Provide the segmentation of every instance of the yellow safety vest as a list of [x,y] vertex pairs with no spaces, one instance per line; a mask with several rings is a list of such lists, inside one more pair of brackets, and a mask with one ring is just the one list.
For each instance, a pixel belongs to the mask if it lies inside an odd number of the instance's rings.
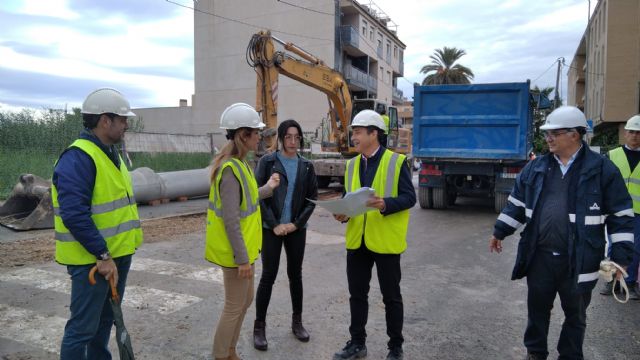
[[[346,235],[346,249],[356,249],[360,248],[363,237],[369,250],[382,254],[400,254],[407,248],[406,240],[409,218],[409,209],[403,210],[390,215],[384,216],[376,209],[354,217],[350,218],[347,224]],[[380,197],[397,197],[400,173],[405,161],[405,156],[386,149],[382,155],[371,186],[375,190],[375,194]],[[348,161],[345,176],[345,188],[348,193],[361,188],[359,173],[361,156],[359,155]]]
[[237,267],[234,257],[233,250],[227,235],[223,220],[223,211],[220,194],[220,184],[224,170],[228,167],[232,169],[234,175],[241,185],[242,195],[240,206],[240,229],[243,237],[250,263],[254,263],[260,252],[262,245],[262,232],[261,215],[259,203],[258,187],[253,172],[246,163],[232,157],[222,165],[217,174],[215,181],[211,187],[209,198],[209,207],[207,213],[205,259],[211,262],[224,267]]
[[609,151],[609,158],[619,169],[624,179],[628,191],[633,201],[633,212],[640,215],[640,166],[638,166],[632,171],[626,156],[622,147],[619,147]]
[[386,126],[387,130],[386,129],[385,134],[388,134],[390,130],[389,125],[390,127],[390,120],[388,115],[383,115],[381,116]]
[[[96,227],[106,242],[109,251],[114,259],[115,258],[133,254],[143,241],[143,236],[140,223],[130,175],[121,157],[119,170],[114,164],[112,160],[93,142],[83,139],[78,139],[69,147],[76,147],[88,154],[94,162],[96,169],[96,174],[91,203],[91,217]],[[54,221],[56,248],[55,255],[57,263],[68,265],[84,265],[96,263],[96,257],[87,251],[81,243],[77,241],[64,224],[60,215],[57,188],[53,184],[52,189],[52,199],[54,210]]]

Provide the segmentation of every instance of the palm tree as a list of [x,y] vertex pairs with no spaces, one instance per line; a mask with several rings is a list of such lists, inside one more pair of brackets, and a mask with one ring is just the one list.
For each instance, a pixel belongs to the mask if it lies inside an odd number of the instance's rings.
[[430,56],[432,60],[431,64],[423,66],[420,72],[426,75],[421,85],[457,84],[469,84],[474,77],[472,70],[459,64],[454,63],[466,54],[465,50],[454,48],[445,47],[442,49],[436,49],[434,54]]

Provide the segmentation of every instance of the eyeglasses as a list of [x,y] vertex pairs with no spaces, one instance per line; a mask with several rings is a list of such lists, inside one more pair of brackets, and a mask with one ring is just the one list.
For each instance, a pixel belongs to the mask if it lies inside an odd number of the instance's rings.
[[301,140],[301,136],[297,135],[285,135],[284,137],[285,141],[289,141],[294,140],[295,142],[299,142]]
[[569,133],[574,132],[574,130],[553,130],[551,131],[543,131],[543,137],[549,139],[556,139],[558,136]]

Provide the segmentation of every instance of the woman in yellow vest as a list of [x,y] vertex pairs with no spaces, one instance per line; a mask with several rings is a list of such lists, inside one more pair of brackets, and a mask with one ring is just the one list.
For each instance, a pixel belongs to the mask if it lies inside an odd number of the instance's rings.
[[244,160],[249,151],[256,151],[260,138],[259,130],[265,126],[259,115],[249,104],[237,103],[228,107],[222,114],[220,128],[226,130],[228,142],[213,161],[207,219],[205,259],[222,267],[225,295],[225,304],[214,335],[213,354],[216,360],[239,360],[235,350],[244,317],[253,300],[254,288],[254,263],[260,252],[262,243],[262,227],[259,200],[271,196],[273,189],[279,185],[279,176],[275,173],[263,187],[258,188],[251,166]]

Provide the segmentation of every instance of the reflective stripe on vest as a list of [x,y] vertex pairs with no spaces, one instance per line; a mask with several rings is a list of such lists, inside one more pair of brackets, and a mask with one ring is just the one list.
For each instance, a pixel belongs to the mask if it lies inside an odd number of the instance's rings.
[[[130,175],[124,163],[120,157],[120,168],[116,167],[110,158],[93,142],[83,139],[79,139],[69,146],[77,148],[88,154],[95,164],[96,174],[91,203],[91,218],[100,234],[105,241],[109,251],[114,258],[133,254],[142,242],[142,233]],[[81,243],[77,241],[62,221],[57,189],[55,184],[52,188],[52,199],[54,211],[54,222],[56,246],[56,261],[62,264],[73,265],[83,265],[95,263],[97,258],[87,251]]]
[[[401,254],[406,248],[406,236],[409,218],[409,209],[403,210],[390,215],[384,216],[376,209],[354,217],[350,218],[347,225],[346,238],[346,249],[358,249],[361,245],[363,237],[368,249],[374,252],[384,254]],[[371,186],[374,190],[377,196],[385,198],[398,196],[399,179],[401,170],[405,163],[405,156],[386,149],[382,155]],[[349,160],[345,174],[345,188],[347,192],[353,192],[362,187],[359,176],[360,162],[360,155]]]
[[257,182],[249,166],[245,163],[232,157],[221,166],[211,187],[209,198],[209,205],[207,213],[207,221],[205,255],[205,259],[209,261],[224,267],[237,267],[232,247],[228,238],[223,218],[223,209],[220,194],[220,185],[225,168],[230,168],[241,186],[242,196],[240,204],[240,229],[246,248],[250,263],[254,263],[261,249],[262,241],[262,229]]
[[636,214],[640,213],[640,166],[636,166],[636,168],[631,171],[629,163],[622,147],[615,148],[609,152],[609,158],[619,169],[625,181],[625,184],[630,195],[633,201],[633,209]]

